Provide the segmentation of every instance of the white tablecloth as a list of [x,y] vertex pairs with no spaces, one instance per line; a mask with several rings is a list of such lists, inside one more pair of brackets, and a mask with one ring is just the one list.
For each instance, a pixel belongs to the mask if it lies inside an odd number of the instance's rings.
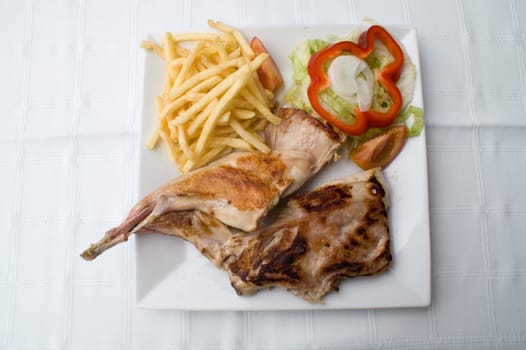
[[[250,1],[84,0],[0,1],[0,349],[309,349],[526,349],[526,195],[526,1],[454,0],[400,0]],[[77,254],[104,231],[121,220],[136,198],[139,120],[140,78],[139,42],[147,33],[168,31],[174,26],[204,26],[208,17],[236,25],[357,23],[365,16],[387,24],[413,24],[417,26],[424,87],[428,144],[432,257],[432,305],[426,308],[283,312],[186,312],[145,310],[134,308],[134,241],[111,252],[111,258],[86,264]]]

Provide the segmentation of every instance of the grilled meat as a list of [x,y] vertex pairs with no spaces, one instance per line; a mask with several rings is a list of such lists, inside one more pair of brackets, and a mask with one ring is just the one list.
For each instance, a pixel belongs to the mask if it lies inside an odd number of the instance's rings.
[[81,255],[85,260],[92,260],[104,251],[123,241],[146,225],[167,213],[197,210],[216,219],[221,223],[233,228],[249,232],[256,229],[267,212],[279,202],[280,198],[295,191],[316,173],[333,157],[343,141],[343,137],[332,128],[300,110],[294,109],[280,109],[282,120],[280,125],[269,125],[264,133],[267,143],[273,150],[269,155],[255,152],[237,152],[226,156],[214,163],[173,180],[145,197],[134,206],[122,224],[108,231],[102,239],[85,250]]
[[222,252],[223,268],[229,272],[232,285],[240,295],[249,295],[263,288],[274,286],[285,288],[296,295],[310,302],[320,302],[324,295],[337,288],[342,278],[375,274],[386,269],[391,262],[390,241],[387,213],[388,197],[384,179],[379,169],[320,186],[312,191],[294,196],[288,203],[280,218],[272,225],[255,234],[234,236],[225,245]]
[[264,229],[248,234],[228,227],[210,215],[195,210],[168,212],[151,220],[140,230],[151,231],[181,237],[194,244],[198,250],[218,267],[227,271],[234,289],[241,295],[249,295],[268,287],[281,287],[310,302],[320,302],[326,294],[336,289],[343,278],[375,274],[387,269],[391,262],[390,241],[387,213],[389,202],[386,182],[380,170],[376,168],[323,185],[311,191],[293,196],[274,223]]

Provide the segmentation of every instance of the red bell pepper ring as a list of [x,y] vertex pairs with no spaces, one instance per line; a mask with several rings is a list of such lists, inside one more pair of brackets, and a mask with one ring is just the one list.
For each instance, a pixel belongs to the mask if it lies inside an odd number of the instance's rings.
[[[389,126],[399,113],[402,106],[402,96],[396,84],[400,76],[404,61],[403,51],[390,34],[382,26],[374,25],[361,34],[357,44],[350,41],[343,41],[335,43],[316,53],[310,58],[307,69],[311,80],[307,90],[308,97],[312,107],[320,116],[347,134],[356,136],[365,133],[369,127],[383,128]],[[363,60],[374,52],[374,39],[381,41],[395,60],[377,71],[376,78],[392,99],[392,103],[389,109],[385,112],[370,109],[366,111],[360,111],[358,106],[355,111],[356,118],[354,123],[348,123],[325,108],[319,98],[319,94],[324,90],[330,87],[330,82],[326,72],[327,64],[339,55],[352,54]]]

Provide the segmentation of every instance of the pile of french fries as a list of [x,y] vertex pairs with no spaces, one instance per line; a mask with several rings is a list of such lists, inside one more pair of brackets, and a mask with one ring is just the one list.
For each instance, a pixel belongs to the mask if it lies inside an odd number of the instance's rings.
[[236,149],[243,150],[257,150],[268,154],[270,149],[259,134],[269,123],[279,124],[281,120],[270,111],[273,94],[262,86],[257,75],[257,70],[268,57],[267,53],[256,55],[240,31],[223,23],[209,20],[207,24],[218,33],[166,34],[160,45],[150,41],[143,41],[141,47],[153,51],[165,61],[167,68],[166,82],[161,94],[156,98],[157,124],[146,146],[153,150],[161,139],[166,146],[171,160],[177,164],[181,172],[185,173],[202,166]]

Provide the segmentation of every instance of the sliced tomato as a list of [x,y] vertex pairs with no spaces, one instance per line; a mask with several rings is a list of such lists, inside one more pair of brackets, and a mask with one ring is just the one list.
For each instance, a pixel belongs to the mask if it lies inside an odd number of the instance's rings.
[[385,168],[393,161],[400,152],[405,144],[407,136],[407,129],[405,125],[401,125],[387,128],[384,134],[382,134],[364,142],[350,152],[351,159],[363,170],[366,170],[377,167]]
[[259,38],[253,37],[250,43],[250,46],[255,53],[258,54],[265,53],[269,54],[269,58],[265,60],[261,66],[258,70],[258,75],[261,82],[264,88],[268,90],[273,91],[283,85],[283,80],[280,72],[277,66]]

